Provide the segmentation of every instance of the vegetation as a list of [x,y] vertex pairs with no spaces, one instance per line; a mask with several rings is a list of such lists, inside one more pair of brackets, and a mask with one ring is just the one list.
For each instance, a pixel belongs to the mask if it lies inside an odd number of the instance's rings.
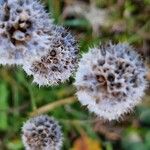
[[[40,87],[32,83],[32,77],[28,77],[21,68],[11,67],[1,67],[0,70],[0,149],[5,150],[20,150],[24,149],[21,139],[21,128],[23,124],[29,117],[44,113],[54,116],[61,124],[64,135],[64,144],[63,149],[66,150],[141,150],[150,150],[150,89],[146,90],[146,94],[143,99],[143,103],[135,108],[135,112],[127,115],[123,120],[110,122],[105,122],[87,111],[87,109],[81,106],[74,95],[76,91],[75,87],[73,86],[74,78],[72,77],[66,82],[58,86],[48,87]],[[127,42],[132,45],[142,54],[144,59],[148,66],[150,66],[150,51],[149,47],[150,35],[150,20],[149,16],[150,12],[150,0],[93,0],[84,0],[80,1],[72,0],[45,0],[46,8],[51,14],[54,19],[55,23],[65,26],[69,30],[74,34],[80,45],[80,53],[87,52],[89,47],[110,41],[118,43],[119,42]],[[146,76],[150,81],[150,73]]]

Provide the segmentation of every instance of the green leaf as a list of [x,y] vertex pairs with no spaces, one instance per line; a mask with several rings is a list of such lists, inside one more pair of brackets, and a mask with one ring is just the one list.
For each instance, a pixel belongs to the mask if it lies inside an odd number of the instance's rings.
[[148,150],[149,148],[150,150],[150,132],[147,132],[145,136],[145,144]]
[[130,143],[126,143],[124,146],[124,150],[147,150],[146,145],[145,147],[144,143],[140,142],[139,143],[137,142],[133,143],[135,142],[131,143],[133,142],[128,142]]
[[12,141],[7,143],[7,146],[9,150],[22,150],[22,148],[23,146],[21,141],[16,139],[17,140]]
[[140,122],[145,125],[150,125],[150,110],[146,110],[145,112],[144,110],[140,116]]
[[65,27],[66,26],[77,27],[79,28],[90,29],[90,25],[88,21],[87,20],[82,18],[83,19],[78,19],[68,20],[64,22]]
[[2,110],[0,113],[0,130],[6,130],[8,126],[8,121],[7,123],[8,119],[7,117],[8,103],[8,92],[6,84],[2,83],[0,85],[0,110]]
[[49,12],[53,13],[52,14],[53,19],[54,18],[55,23],[59,23],[61,19],[60,17],[61,13],[61,2],[57,0],[48,0],[48,4]]

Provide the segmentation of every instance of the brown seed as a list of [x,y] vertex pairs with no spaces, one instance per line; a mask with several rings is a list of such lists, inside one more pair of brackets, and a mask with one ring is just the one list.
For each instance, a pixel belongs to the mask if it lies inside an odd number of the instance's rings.
[[58,71],[58,67],[54,66],[52,66],[51,70],[55,72],[56,71]]
[[96,75],[96,78],[99,83],[103,85],[107,84],[106,83],[105,77],[102,75]]
[[21,13],[22,11],[23,10],[18,8],[16,11],[17,13]]
[[42,58],[41,56],[41,61],[44,62],[46,62],[46,57],[44,55]]
[[122,93],[119,92],[114,92],[111,94],[115,97],[121,96],[119,95]]
[[107,77],[108,81],[112,82],[116,79],[115,78],[114,74],[111,73],[107,75],[109,76]]
[[51,59],[49,58],[47,58],[46,63],[49,64],[51,63]]
[[58,63],[58,59],[56,58],[54,58],[53,61],[54,64],[57,64]]
[[46,138],[46,134],[44,133],[42,133],[41,136],[42,138]]
[[33,70],[33,72],[38,72],[39,68],[38,70],[38,67],[34,66],[32,70],[31,71]]
[[4,6],[5,15],[3,19],[3,21],[8,21],[10,17],[10,9],[8,5],[6,3]]
[[54,57],[56,56],[56,51],[54,50],[53,49],[50,53],[51,56]]
[[103,66],[105,64],[105,60],[98,60],[98,65]]
[[121,88],[122,84],[121,83],[117,83],[114,85],[118,88]]

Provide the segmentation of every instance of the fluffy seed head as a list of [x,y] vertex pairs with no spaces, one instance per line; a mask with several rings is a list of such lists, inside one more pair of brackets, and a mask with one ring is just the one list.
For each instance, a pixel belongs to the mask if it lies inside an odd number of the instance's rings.
[[44,85],[55,85],[61,82],[63,82],[69,78],[76,68],[77,64],[78,56],[78,48],[73,36],[69,33],[62,27],[54,26],[52,29],[50,38],[49,39],[49,49],[48,49],[46,54],[39,55],[38,57],[32,57],[32,59],[31,60],[26,62],[23,67],[25,71],[26,71],[28,75],[33,75],[34,80],[32,81],[38,84],[39,86]]
[[28,58],[33,57],[39,53],[44,53],[44,50],[47,49],[47,45],[49,36],[46,34],[51,26],[52,22],[49,18],[48,14],[45,11],[42,5],[36,0],[6,0],[6,1],[1,4],[3,5],[0,5],[0,59],[0,64],[22,64],[24,61],[24,57]]
[[42,115],[28,120],[24,125],[22,129],[23,135],[22,133],[22,138],[24,146],[25,146],[26,150],[60,150],[62,146],[62,135],[60,127],[57,122],[53,118],[49,117],[46,115]]
[[140,57],[129,45],[125,44],[119,44],[115,45],[109,44],[109,45],[91,49],[87,54],[84,54],[79,64],[79,67],[76,76],[75,86],[77,87],[77,96],[80,102],[84,105],[88,107],[90,111],[95,113],[100,117],[108,120],[112,120],[120,118],[124,114],[128,112],[140,101],[142,96],[144,95],[144,91],[147,85],[145,78],[146,72],[146,68],[143,63]]

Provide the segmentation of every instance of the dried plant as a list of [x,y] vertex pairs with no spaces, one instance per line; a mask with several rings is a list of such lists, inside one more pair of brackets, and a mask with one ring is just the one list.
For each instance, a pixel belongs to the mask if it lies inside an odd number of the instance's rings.
[[76,76],[75,86],[77,87],[77,96],[80,102],[84,105],[88,107],[90,111],[95,113],[99,116],[105,119],[112,120],[118,119],[124,114],[132,110],[135,105],[141,101],[141,97],[144,95],[144,91],[147,86],[147,81],[145,80],[146,74],[146,68],[143,62],[138,54],[134,52],[132,47],[126,44],[121,44],[113,45],[110,43],[109,45],[103,46],[96,48],[91,49],[87,54],[83,54],[83,57],[79,63],[79,67]]
[[49,39],[48,41],[49,36],[47,33],[50,29],[52,25],[52,20],[50,19],[48,14],[44,9],[43,5],[41,5],[38,1],[34,0],[6,0],[6,1],[1,4],[3,5],[0,5],[0,53],[1,60],[0,58],[0,64],[23,64],[24,62],[24,58],[29,59],[41,53],[43,54],[48,47]]
[[23,126],[22,131],[23,132],[22,135],[23,142],[26,149],[27,150],[60,150],[62,146],[62,142],[63,140],[61,130],[59,125],[58,125],[57,121],[52,118],[47,116],[48,115],[44,115],[29,119]]
[[76,41],[75,41],[73,36],[66,30],[63,27],[55,26],[51,29],[51,36],[49,40],[49,49],[47,49],[46,54],[40,54],[40,55],[36,57],[32,57],[29,61],[26,61],[23,67],[25,71],[26,71],[28,75],[33,75],[34,80],[32,81],[38,84],[39,86],[44,85],[55,85],[59,83],[63,82],[69,78],[75,70],[77,66],[78,58],[78,47]]

